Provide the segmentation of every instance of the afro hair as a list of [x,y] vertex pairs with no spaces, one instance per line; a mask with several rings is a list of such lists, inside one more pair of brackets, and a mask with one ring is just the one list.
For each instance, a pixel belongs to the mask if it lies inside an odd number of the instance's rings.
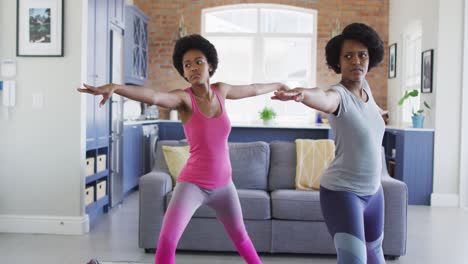
[[364,24],[360,23],[352,23],[344,28],[342,34],[338,35],[334,37],[327,43],[326,48],[326,59],[328,66],[334,70],[338,74],[342,72],[339,66],[339,62],[341,50],[343,44],[345,40],[353,40],[357,41],[361,43],[367,47],[369,52],[369,62],[368,71],[375,67],[382,61],[384,54],[384,49],[383,42],[376,31],[372,28]]
[[184,75],[183,62],[182,64],[184,54],[190,50],[199,50],[204,54],[212,68],[210,72],[210,77],[214,74],[217,68],[218,64],[218,57],[216,49],[214,45],[205,38],[197,34],[192,34],[178,39],[175,45],[172,58],[174,67],[175,67],[181,76],[185,79]]

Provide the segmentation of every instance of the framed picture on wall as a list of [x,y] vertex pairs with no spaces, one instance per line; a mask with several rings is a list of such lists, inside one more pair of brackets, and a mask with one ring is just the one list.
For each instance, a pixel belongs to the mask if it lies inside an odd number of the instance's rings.
[[389,55],[388,74],[388,78],[395,78],[396,76],[396,67],[397,57],[396,59],[397,53],[397,44],[395,43],[389,46]]
[[17,56],[34,57],[59,57],[63,56],[63,24],[64,14],[63,10],[64,0],[17,0]]
[[421,61],[422,59],[421,66],[421,92],[424,93],[430,93],[432,92],[433,80],[433,49],[431,49],[422,52]]

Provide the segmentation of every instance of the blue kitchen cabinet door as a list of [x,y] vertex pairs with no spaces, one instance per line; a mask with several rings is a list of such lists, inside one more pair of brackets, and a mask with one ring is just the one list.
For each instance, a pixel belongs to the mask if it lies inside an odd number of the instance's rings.
[[124,49],[124,83],[129,84],[144,86],[148,77],[148,17],[140,10],[136,7],[127,5],[125,8],[125,26]]
[[103,97],[100,96],[95,96],[95,129],[96,147],[103,147],[109,145],[110,135],[110,103],[106,101],[106,104],[99,108],[99,104]]
[[137,186],[142,172],[142,139],[143,141],[142,125],[124,125],[123,142],[123,189],[124,193],[128,193],[132,189]]
[[[94,47],[95,39],[95,27],[96,15],[95,0],[88,0],[88,28],[87,59],[87,83],[91,85],[95,85],[95,45]],[[95,113],[94,102],[95,100],[93,95],[86,94],[86,145],[87,149],[94,148],[96,144],[95,121]]]
[[101,86],[109,83],[110,59],[109,61],[110,51],[109,38],[108,11],[108,1],[97,0],[96,3],[95,35],[94,39],[95,51],[95,86]]
[[86,146],[87,150],[91,149],[96,147],[96,141],[97,143],[96,136],[95,115],[95,97],[94,95],[86,94]]
[[[104,0],[88,0],[88,29],[87,80],[88,84],[95,86],[101,86],[109,82],[109,39],[108,35],[109,30],[107,18],[108,18],[108,1]],[[108,146],[109,142],[110,128],[110,108],[108,103],[101,108],[98,106],[102,97],[98,96],[86,95],[86,129],[87,149],[90,149]]]

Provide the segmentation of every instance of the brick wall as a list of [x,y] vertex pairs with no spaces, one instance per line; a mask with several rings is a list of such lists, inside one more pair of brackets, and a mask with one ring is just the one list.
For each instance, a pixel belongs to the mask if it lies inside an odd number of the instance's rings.
[[[172,65],[172,56],[173,46],[177,37],[179,18],[183,14],[187,28],[188,34],[201,32],[201,9],[224,5],[253,3],[261,3],[257,1],[243,0],[157,0],[134,0],[134,4],[149,16],[150,20],[149,31],[149,79],[148,86],[163,91],[186,87],[187,83],[183,80]],[[332,30],[335,26],[337,17],[341,26],[340,30],[349,23],[356,22],[361,22],[369,25],[375,29],[384,41],[385,47],[388,47],[388,30],[389,0],[282,0],[271,0],[267,3],[287,5],[318,10],[317,67],[317,86],[325,88],[339,81],[339,76],[327,68],[325,61],[325,45],[331,37]],[[379,66],[368,73],[367,78],[373,90],[373,94],[377,102],[382,108],[386,108],[387,102],[387,55]]]

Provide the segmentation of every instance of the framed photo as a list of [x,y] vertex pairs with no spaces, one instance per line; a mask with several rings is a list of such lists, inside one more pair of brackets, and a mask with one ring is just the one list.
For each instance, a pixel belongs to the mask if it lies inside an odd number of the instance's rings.
[[17,56],[32,57],[63,57],[63,40],[64,0],[17,0]]
[[421,93],[430,93],[432,92],[433,72],[433,49],[431,49],[422,52],[421,61],[422,59],[421,72]]
[[388,78],[395,78],[396,76],[396,71],[397,53],[397,44],[395,43],[389,46],[389,55],[388,74]]

